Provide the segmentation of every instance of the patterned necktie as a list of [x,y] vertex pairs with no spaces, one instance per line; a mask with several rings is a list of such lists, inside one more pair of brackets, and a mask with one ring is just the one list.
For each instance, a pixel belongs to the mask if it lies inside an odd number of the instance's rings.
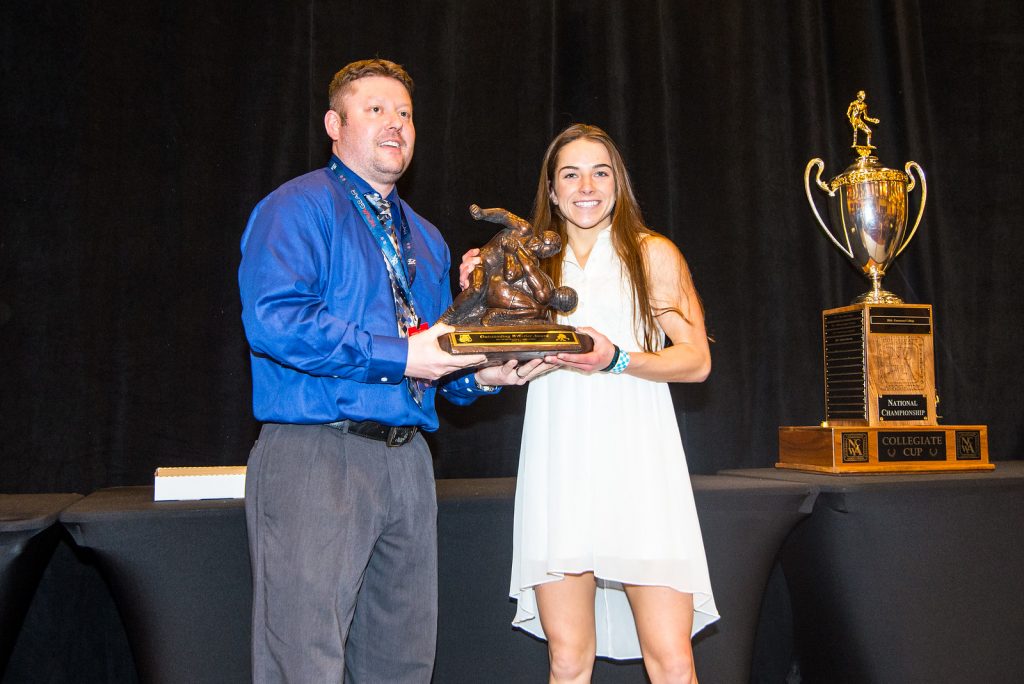
[[[400,336],[407,337],[410,329],[415,330],[419,324],[419,318],[415,311],[412,303],[404,294],[396,276],[389,265],[388,269],[395,306],[396,319]],[[400,260],[402,253],[394,226],[391,211],[391,203],[376,192],[364,193],[365,200],[375,209],[378,219],[384,228]],[[422,405],[423,394],[426,388],[430,386],[429,382],[411,378],[407,378],[407,384],[411,395],[418,405]]]
[[388,230],[394,241],[393,221],[391,211],[391,203],[376,192],[371,192],[364,195],[365,199],[373,206],[377,214],[378,219]]

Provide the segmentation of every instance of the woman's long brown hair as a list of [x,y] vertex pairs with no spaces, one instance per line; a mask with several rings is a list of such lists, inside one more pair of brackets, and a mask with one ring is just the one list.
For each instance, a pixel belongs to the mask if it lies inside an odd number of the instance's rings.
[[[629,176],[620,153],[609,135],[599,127],[577,123],[562,131],[550,144],[543,159],[531,221],[535,231],[552,230],[561,235],[563,247],[569,243],[565,220],[553,206],[551,195],[559,152],[569,143],[582,139],[598,142],[604,145],[609,154],[616,183],[616,194],[611,226],[613,244],[628,274],[634,305],[633,326],[642,335],[643,351],[654,352],[662,346],[655,317],[670,310],[683,314],[675,309],[653,311],[649,291],[648,266],[641,247],[643,235],[657,233],[645,226],[639,206],[634,194]],[[561,284],[563,254],[542,261],[542,267],[557,285]]]

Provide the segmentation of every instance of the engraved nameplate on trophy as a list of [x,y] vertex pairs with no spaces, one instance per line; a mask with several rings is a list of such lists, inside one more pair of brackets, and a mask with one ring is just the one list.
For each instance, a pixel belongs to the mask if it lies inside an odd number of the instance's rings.
[[[835,474],[976,470],[994,469],[989,461],[986,425],[940,425],[934,366],[933,322],[931,305],[906,303],[880,285],[887,268],[916,235],[927,197],[925,174],[916,162],[907,162],[903,171],[884,168],[873,153],[870,124],[880,123],[868,116],[865,92],[861,90],[846,112],[853,130],[853,147],[859,156],[850,167],[827,183],[820,180],[825,164],[820,158],[809,161],[804,174],[805,195],[821,228],[857,269],[871,280],[872,289],[856,298],[851,305],[827,310],[822,313],[825,421],[817,426],[779,427],[779,467]],[[810,174],[817,167],[816,186],[826,193],[832,229],[821,218],[812,195]],[[921,198],[913,228],[907,233],[909,196],[916,186],[912,170],[920,177]],[[858,145],[858,133],[866,133],[866,142]]]
[[532,327],[528,329],[523,326],[494,326],[487,328],[463,328],[440,338],[442,348],[453,354],[472,354],[483,353],[493,360],[504,360],[515,358],[521,361],[555,354],[562,351],[580,353],[592,349],[592,338],[566,326],[558,326],[547,328]]

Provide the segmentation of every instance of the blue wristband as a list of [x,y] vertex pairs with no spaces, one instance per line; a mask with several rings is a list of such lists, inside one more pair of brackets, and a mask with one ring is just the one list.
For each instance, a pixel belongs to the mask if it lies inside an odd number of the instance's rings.
[[621,351],[621,349],[616,345],[614,345],[615,352],[611,360],[607,366],[599,370],[599,372],[611,372],[614,367],[618,361]]
[[623,350],[615,344],[615,353],[607,366],[599,371],[614,374],[620,374],[625,371],[630,361],[629,353]]
[[612,374],[620,374],[624,372],[629,364],[630,360],[630,356],[628,352],[624,350],[619,350],[615,364],[607,371]]

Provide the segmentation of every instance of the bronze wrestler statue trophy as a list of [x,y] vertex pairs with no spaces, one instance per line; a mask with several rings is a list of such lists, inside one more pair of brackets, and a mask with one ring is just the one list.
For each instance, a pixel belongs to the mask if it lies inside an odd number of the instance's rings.
[[552,316],[573,310],[577,303],[577,293],[570,287],[556,287],[549,276],[541,269],[540,260],[558,255],[562,248],[560,236],[551,230],[537,234],[528,222],[506,210],[498,208],[482,209],[475,204],[470,207],[472,217],[504,226],[480,251],[480,262],[470,274],[468,287],[460,293],[439,321],[456,327],[455,331],[438,339],[442,348],[453,354],[484,353],[492,365],[514,358],[522,362],[560,352],[584,353],[593,349],[593,339],[570,326],[553,323]]

